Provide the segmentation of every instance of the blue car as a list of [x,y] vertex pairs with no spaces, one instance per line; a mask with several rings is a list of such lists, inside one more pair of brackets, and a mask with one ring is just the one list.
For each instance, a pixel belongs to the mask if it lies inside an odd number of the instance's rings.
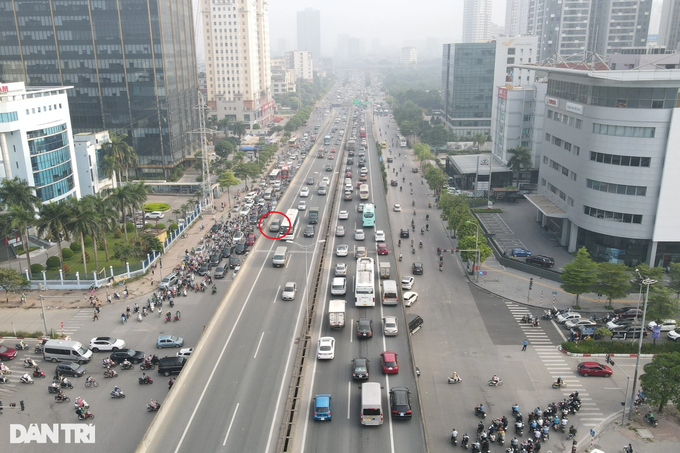
[[183,346],[184,342],[183,338],[170,335],[162,335],[157,338],[156,347],[159,348],[179,348]]
[[315,404],[314,413],[314,420],[320,421],[331,420],[331,394],[317,394],[314,399]]
[[511,255],[517,257],[528,257],[532,255],[532,254],[529,250],[522,248],[514,248],[512,251]]

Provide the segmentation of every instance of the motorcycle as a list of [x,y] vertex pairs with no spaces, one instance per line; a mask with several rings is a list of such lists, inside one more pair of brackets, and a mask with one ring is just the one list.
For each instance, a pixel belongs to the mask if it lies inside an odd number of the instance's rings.
[[119,391],[112,391],[110,392],[111,398],[125,398],[125,395],[122,390],[117,390]]
[[23,363],[24,368],[32,368],[36,367],[36,363],[30,358],[26,358]]
[[146,362],[140,364],[140,369],[143,370],[154,370],[155,368],[155,366],[150,363]]
[[109,358],[105,358],[102,362],[102,367],[105,368],[112,368],[116,366],[118,364]]
[[173,322],[175,322],[180,321],[181,317],[179,316],[181,315],[175,314],[173,318]]
[[76,411],[77,415],[79,420],[94,419],[94,414],[93,414],[88,411],[83,412],[81,411]]
[[499,380],[495,381],[492,379],[488,381],[488,385],[491,386],[502,386],[503,384],[503,383],[502,379],[497,379]]
[[44,347],[41,343],[40,345],[37,345],[34,349],[34,353],[37,354],[42,354],[44,351]]
[[465,449],[467,449],[469,444],[469,436],[466,434],[462,437],[461,446],[462,447]]
[[117,299],[121,299],[121,297],[119,293],[118,292],[114,292],[113,294],[116,300]]
[[58,382],[54,382],[48,386],[48,392],[51,394],[55,394],[59,392],[60,388],[60,384]]
[[138,322],[142,322],[143,318],[141,313],[137,313],[137,320]]
[[43,371],[38,368],[37,369],[33,371],[33,377],[37,377],[44,378],[46,377],[44,371]]
[[29,346],[22,341],[18,342],[20,343],[15,344],[15,349],[20,350],[28,350],[29,348]]
[[34,382],[32,378],[29,374],[25,373],[20,379],[20,382],[26,384],[34,384]]
[[106,378],[114,378],[118,376],[117,372],[113,370],[107,370],[109,371],[105,371],[104,376]]
[[212,288],[212,292],[213,296],[217,291],[217,288],[213,286]]
[[121,363],[121,370],[134,370],[134,365],[131,363]]
[[559,383],[558,382],[554,382],[552,385],[553,390],[554,389],[561,388],[566,388],[567,386],[567,384],[563,381]]
[[403,257],[401,253],[399,256],[399,261],[401,262]]
[[171,321],[171,316],[170,314],[166,314],[165,319],[165,323],[167,323]]
[[545,310],[544,314],[542,315],[542,319],[547,320],[552,320],[554,317],[550,311],[549,310]]
[[475,442],[472,444],[471,451],[473,453],[481,453],[481,449],[480,444],[479,442]]
[[151,377],[147,376],[138,378],[139,385],[144,384],[153,384],[153,381]]
[[8,377],[4,375],[0,375],[0,383],[10,383],[9,378],[6,378]]
[[90,406],[89,405],[85,400],[80,397],[77,397],[74,403],[74,406],[77,410],[78,408],[87,410]]
[[501,432],[499,432],[496,443],[500,445],[504,445],[505,439],[505,432],[503,431]]
[[55,395],[54,400],[55,398],[55,402],[59,403],[66,402],[70,402],[70,398],[68,396],[64,395],[63,396]]
[[450,439],[452,443],[456,446],[458,442],[457,440],[457,436],[458,436],[457,432],[453,431],[452,431],[451,435],[451,439]]
[[152,399],[148,405],[147,403],[147,411],[151,412],[153,411],[157,411],[160,409],[161,405],[161,404],[156,401]]
[[658,421],[655,417],[650,411],[649,413],[648,413],[644,416],[644,420],[654,427],[656,428],[658,424]]
[[514,416],[516,416],[521,413],[519,411],[519,407],[518,405],[514,405],[513,407],[512,405],[512,415]]
[[453,376],[449,376],[448,379],[448,384],[454,384],[462,382],[462,378],[461,378],[457,375]]
[[570,429],[569,433],[567,437],[568,440],[570,440],[576,436],[577,432],[577,430],[576,429],[572,427],[574,429]]
[[11,374],[11,371],[4,363],[0,362],[0,374],[3,375],[7,375]]
[[66,388],[73,389],[73,385],[69,380],[65,379],[60,382],[60,387],[62,388]]
[[515,434],[516,434],[521,437],[523,436],[523,432],[524,424],[521,422],[516,422],[515,425]]
[[481,416],[482,418],[486,418],[487,414],[486,414],[485,410],[481,409],[480,411],[480,406],[476,406],[474,409],[474,412],[475,416]]
[[97,387],[99,386],[98,382],[89,376],[88,376],[87,380],[86,378],[85,387],[88,388],[93,387]]

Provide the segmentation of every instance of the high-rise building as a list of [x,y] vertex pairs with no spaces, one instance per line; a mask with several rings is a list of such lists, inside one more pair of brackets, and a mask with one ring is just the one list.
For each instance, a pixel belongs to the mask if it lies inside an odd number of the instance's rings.
[[462,39],[463,43],[475,43],[490,38],[489,30],[491,15],[492,0],[465,0],[463,15],[463,22]]
[[644,47],[646,43],[652,2],[648,0],[534,0],[529,4],[528,33],[539,37],[539,57],[542,61],[556,53],[563,57],[568,57],[583,54],[587,51],[605,55],[623,48],[634,47]]
[[408,65],[417,63],[417,49],[414,47],[401,47],[400,60],[401,64],[405,64]]
[[201,0],[201,13],[203,20],[203,35],[206,58],[206,69],[208,100],[208,105],[215,110],[218,118],[227,118],[233,121],[241,121],[251,127],[256,123],[262,126],[269,122],[273,114],[274,103],[271,91],[271,78],[268,5],[268,0],[256,0],[244,3],[236,0]]
[[0,179],[12,179],[17,177],[36,188],[36,196],[43,202],[56,202],[73,197],[80,198],[80,191],[67,93],[72,87],[26,87],[24,82],[0,83]]
[[321,41],[320,22],[320,11],[311,8],[307,8],[303,11],[297,11],[297,49],[304,51],[311,51],[313,58],[317,59],[321,57],[320,45]]
[[314,82],[314,76],[313,57],[312,52],[306,51],[294,50],[286,53],[284,58],[287,69],[293,70],[295,80],[303,79],[305,81],[310,82]]
[[529,6],[530,0],[506,0],[505,34],[509,36],[515,36],[522,35],[527,33],[527,25]]
[[664,0],[662,8],[660,26],[659,24],[658,45],[661,47],[665,47],[677,51],[680,43],[680,0]]
[[94,195],[105,189],[116,188],[116,180],[106,175],[103,167],[105,162],[103,144],[110,142],[110,137],[108,131],[101,131],[94,133],[80,133],[74,135],[74,143],[80,191],[82,196],[90,195]]
[[198,87],[191,2],[184,0],[105,2],[93,2],[89,0],[14,0],[10,2],[0,2],[0,54],[0,80],[7,82],[24,82],[29,86],[58,86],[71,85],[75,88],[67,91],[74,133],[108,130],[126,134],[138,156],[139,164],[136,170],[138,177],[167,177],[173,168],[194,152],[197,144],[196,135],[187,133],[198,127],[197,98]]

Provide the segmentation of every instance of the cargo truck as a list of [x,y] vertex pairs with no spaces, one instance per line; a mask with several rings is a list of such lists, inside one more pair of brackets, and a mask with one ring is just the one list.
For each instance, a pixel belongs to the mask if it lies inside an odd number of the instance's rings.
[[331,328],[344,328],[345,324],[345,300],[331,300],[329,303],[329,324]]

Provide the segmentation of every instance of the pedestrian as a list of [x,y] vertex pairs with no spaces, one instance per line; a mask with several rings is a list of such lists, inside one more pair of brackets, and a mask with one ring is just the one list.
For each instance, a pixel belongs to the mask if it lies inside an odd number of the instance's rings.
[[21,303],[24,304],[26,303],[26,297],[25,293],[22,293],[21,299]]
[[168,380],[168,385],[169,385],[168,389],[169,391],[172,387],[175,381],[175,379],[174,378],[170,378],[169,382]]
[[523,346],[522,351],[526,351],[528,344],[528,342],[526,338],[523,343]]
[[99,319],[98,316],[97,308],[96,310],[95,308],[93,315],[93,322]]

